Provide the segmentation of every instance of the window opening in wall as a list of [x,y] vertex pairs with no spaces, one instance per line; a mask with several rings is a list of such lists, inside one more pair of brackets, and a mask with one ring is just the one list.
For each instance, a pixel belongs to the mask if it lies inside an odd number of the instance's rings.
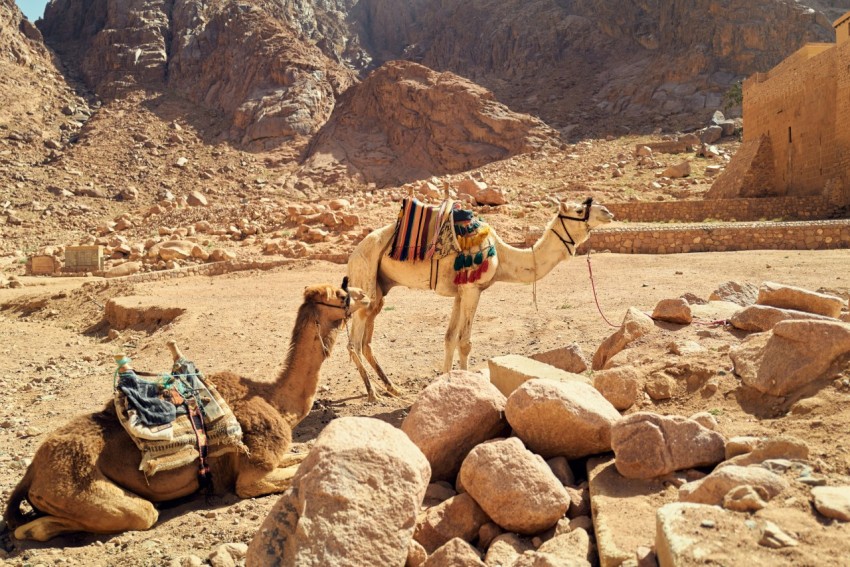
[[792,141],[792,127],[789,126],[788,129],[788,143],[791,143]]

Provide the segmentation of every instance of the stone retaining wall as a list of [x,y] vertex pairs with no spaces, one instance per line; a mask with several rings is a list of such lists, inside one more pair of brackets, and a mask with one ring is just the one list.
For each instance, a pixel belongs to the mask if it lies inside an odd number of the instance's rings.
[[745,198],[689,201],[616,203],[603,203],[615,216],[616,220],[636,222],[703,222],[709,220],[736,222],[779,219],[788,220],[811,220],[828,218],[836,210],[836,206],[830,203],[827,197],[821,195],[804,197]]
[[850,248],[850,219],[829,221],[760,223],[710,224],[627,228],[601,229],[593,233],[590,240],[579,247],[579,253],[584,252],[590,247],[595,251],[606,251],[628,254],[658,254],[768,249],[781,250],[810,250]]
[[[850,248],[850,220],[768,223],[708,224],[608,229],[600,229],[594,232],[590,240],[579,247],[578,253],[585,253],[590,246],[595,251],[605,251],[628,254],[656,254],[766,249],[792,249],[805,250]],[[267,270],[299,261],[291,258],[216,262],[169,270],[142,273],[92,282],[88,285],[108,287],[112,283],[138,283],[196,276],[213,276],[245,270]],[[314,260],[345,264],[348,258],[348,254],[321,254],[301,260]],[[520,247],[527,245],[517,242]]]
[[108,287],[111,282],[119,283],[136,283],[165,280],[193,276],[214,276],[232,272],[256,269],[261,270],[267,270],[293,263],[297,260],[289,258],[271,260],[223,261],[197,265],[169,270],[147,272],[134,274],[129,276],[118,277],[107,279],[97,282],[92,282],[93,284]]

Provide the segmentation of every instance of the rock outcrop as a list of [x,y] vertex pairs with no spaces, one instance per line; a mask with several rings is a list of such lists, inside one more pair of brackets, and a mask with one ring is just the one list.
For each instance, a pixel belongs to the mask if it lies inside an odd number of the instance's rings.
[[201,4],[185,0],[87,0],[76,2],[58,0],[49,4],[39,25],[48,44],[59,52],[70,67],[78,69],[88,85],[103,96],[112,97],[136,86],[157,90],[172,88],[193,102],[224,115],[227,131],[222,134],[226,139],[251,147],[268,147],[294,137],[313,134],[329,118],[337,96],[354,82],[354,73],[324,55],[319,48],[299,37],[297,31],[276,16],[273,6],[240,4],[226,0]]
[[381,184],[399,184],[437,174],[456,173],[522,153],[527,153],[558,141],[556,132],[534,117],[513,112],[495,99],[490,91],[453,73],[439,73],[415,63],[394,60],[382,66],[360,84],[346,92],[330,119],[311,145],[306,166],[310,169],[323,169],[340,163],[348,168],[350,173]]

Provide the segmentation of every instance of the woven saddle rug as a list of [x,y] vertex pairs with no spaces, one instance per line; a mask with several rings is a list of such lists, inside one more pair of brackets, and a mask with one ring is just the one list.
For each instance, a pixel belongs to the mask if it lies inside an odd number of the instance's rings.
[[439,207],[425,204],[413,198],[404,198],[402,204],[388,256],[399,261],[416,261],[442,258],[456,253],[454,267],[455,272],[454,283],[458,285],[477,282],[489,267],[490,259],[496,256],[495,242],[491,235],[490,226],[472,211],[461,208],[460,203],[449,200],[443,202]]
[[387,253],[389,257],[399,261],[418,261],[446,256],[458,249],[450,221],[452,213],[460,204],[447,200],[439,206],[428,205],[412,198],[403,198],[392,241]]
[[199,372],[192,362],[182,358],[175,362],[170,374],[147,380],[130,371],[122,374],[114,391],[114,403],[119,421],[141,452],[140,470],[148,477],[162,471],[179,468],[197,461],[200,457],[198,436],[187,411],[182,405],[175,406],[176,414],[172,421],[155,425],[144,423],[145,408],[141,407],[137,396],[129,396],[125,391],[128,385],[139,384],[151,391],[159,391],[165,406],[174,402],[174,391],[178,401],[188,400],[197,404],[203,416],[206,444],[206,459],[230,452],[247,452],[247,448],[242,442],[242,429],[231,409],[212,383]]

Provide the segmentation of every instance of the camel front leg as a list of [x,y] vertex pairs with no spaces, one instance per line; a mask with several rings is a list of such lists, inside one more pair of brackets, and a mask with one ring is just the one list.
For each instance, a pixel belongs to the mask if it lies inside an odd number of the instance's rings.
[[481,290],[476,287],[472,287],[465,289],[461,297],[461,315],[459,321],[458,336],[459,334],[459,359],[460,369],[464,370],[468,370],[468,361],[472,346],[471,337],[472,326],[479,302],[480,298]]
[[291,487],[292,479],[301,463],[308,454],[288,454],[276,469],[266,470],[255,467],[243,460],[236,481],[236,493],[241,498],[252,498],[272,494],[280,493]]
[[[363,345],[363,354],[376,372],[378,376],[384,384],[386,390],[389,395],[397,397],[401,395],[401,393],[386,374],[378,362],[374,355],[371,345],[374,329],[375,316],[367,319],[366,326],[365,339]],[[375,313],[377,314],[382,309],[384,302],[383,296],[378,303],[378,307]]]
[[348,350],[351,358],[358,370],[365,385],[369,402],[373,402],[377,399],[367,370],[363,362],[363,350],[366,330],[370,320],[373,322],[377,312],[369,308],[359,310],[352,315],[349,336]]

